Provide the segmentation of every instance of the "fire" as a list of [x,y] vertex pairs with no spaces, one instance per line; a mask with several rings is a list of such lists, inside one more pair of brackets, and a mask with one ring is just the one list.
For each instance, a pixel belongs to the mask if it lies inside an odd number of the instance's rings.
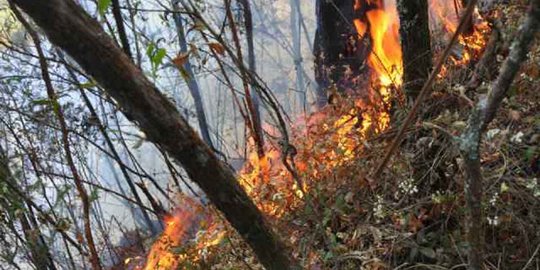
[[[366,17],[365,21],[358,19],[353,20],[360,40],[364,39],[364,35],[369,34],[372,48],[368,58],[368,63],[373,73],[372,82],[379,85],[375,96],[372,96],[372,104],[382,104],[385,108],[379,109],[376,121],[372,119],[373,114],[363,113],[363,120],[368,124],[364,126],[364,134],[374,121],[378,123],[378,130],[379,132],[388,127],[390,120],[390,116],[388,112],[388,105],[393,94],[391,92],[401,86],[403,69],[401,46],[399,38],[399,19],[394,1],[372,0],[368,0],[363,4],[368,4],[373,7],[366,12]],[[354,10],[359,11],[362,7],[362,0],[355,0]]]
[[[372,45],[371,53],[368,57],[368,63],[380,81],[381,86],[388,87],[392,85],[397,86],[401,85],[402,65],[401,47],[399,39],[399,21],[396,6],[392,3],[385,5],[384,0],[367,1],[376,7],[366,12],[367,21],[361,21],[361,19],[355,19],[354,22],[358,35],[362,38],[367,32],[369,28]],[[362,6],[362,0],[356,0],[354,8],[358,11]],[[385,92],[383,96],[388,95]]]
[[[239,177],[240,183],[262,212],[272,221],[276,221],[289,211],[296,209],[304,203],[299,183],[303,184],[302,189],[309,192],[317,179],[326,179],[334,174],[334,169],[353,161],[369,136],[384,131],[390,124],[390,103],[402,84],[403,63],[399,35],[399,19],[394,1],[374,0],[356,0],[353,8],[357,11],[361,10],[363,4],[369,4],[371,9],[366,12],[365,17],[353,21],[359,40],[367,40],[371,49],[367,62],[371,70],[369,80],[372,89],[361,91],[368,91],[367,97],[343,101],[343,106],[328,107],[306,118],[301,117],[296,121],[297,126],[292,128],[291,144],[296,146],[293,153],[287,154],[287,160],[292,164],[300,179],[294,179],[283,163],[283,149],[276,145],[266,145],[265,157],[259,157],[252,141],[250,143],[250,153]],[[176,210],[174,215],[166,219],[166,228],[162,235],[154,244],[147,258],[145,270],[158,269],[177,269],[183,261],[201,259],[201,254],[197,250],[205,249],[219,244],[225,233],[226,226],[204,207],[192,199],[183,197],[180,209]],[[458,26],[452,1],[430,0],[430,9],[432,16],[443,26],[445,33],[452,34]],[[475,33],[460,39],[465,49],[461,58],[454,57],[454,64],[462,65],[471,60],[484,46],[486,24],[475,24]],[[192,248],[185,252],[171,251],[179,248],[184,249],[194,237]],[[266,132],[278,136],[277,131],[269,126],[265,126]],[[200,231],[195,235],[194,230]]]
[[[217,222],[211,213],[195,200],[185,196],[181,196],[179,204],[181,207],[177,208],[173,214],[164,219],[165,228],[159,239],[155,241],[147,257],[146,267],[137,269],[152,270],[157,270],[180,269],[184,261],[196,261],[200,258],[200,254],[190,254],[182,250],[190,251],[191,248],[200,253],[200,251],[218,244],[224,236],[224,231],[221,224]],[[196,239],[195,243],[189,243],[191,239]]]
[[[473,15],[473,32],[464,35],[462,34],[459,38],[459,43],[462,49],[459,54],[454,54],[452,58],[451,58],[454,65],[459,66],[468,64],[472,60],[478,57],[480,53],[485,47],[487,34],[490,30],[488,23],[481,16],[476,8]],[[432,0],[429,2],[430,10],[430,22],[432,30],[436,33],[441,32],[445,33],[448,39],[457,29],[460,17],[459,12],[464,7],[460,5],[461,1],[454,1]]]

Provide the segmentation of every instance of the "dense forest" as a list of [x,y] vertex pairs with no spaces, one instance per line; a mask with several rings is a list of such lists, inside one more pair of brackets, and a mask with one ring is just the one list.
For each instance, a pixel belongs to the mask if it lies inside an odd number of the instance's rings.
[[106,269],[157,270],[180,269],[402,269],[473,270],[540,269],[540,0],[57,0],[0,0],[0,269]]

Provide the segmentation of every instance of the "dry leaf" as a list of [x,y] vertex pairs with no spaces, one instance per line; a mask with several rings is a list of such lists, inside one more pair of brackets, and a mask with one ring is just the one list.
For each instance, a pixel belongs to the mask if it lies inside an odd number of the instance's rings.
[[208,44],[208,46],[216,53],[222,55],[225,53],[225,49],[220,43],[213,42]]
[[181,52],[183,53],[179,53],[172,61],[178,68],[182,68],[184,64],[188,61],[190,52]]

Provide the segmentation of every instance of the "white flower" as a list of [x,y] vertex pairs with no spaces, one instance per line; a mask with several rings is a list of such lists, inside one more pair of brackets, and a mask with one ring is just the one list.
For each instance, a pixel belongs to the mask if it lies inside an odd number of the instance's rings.
[[486,139],[489,140],[493,139],[496,135],[497,135],[502,131],[499,129],[492,129],[486,132]]
[[496,191],[495,194],[491,197],[490,201],[489,201],[492,206],[496,206],[495,205],[498,199],[499,195],[498,191],[497,193]]
[[374,217],[378,219],[376,220],[380,220],[385,218],[384,209],[384,205],[383,207],[384,201],[382,197],[383,196],[377,195],[377,200],[375,204],[373,209]]
[[510,138],[510,141],[514,143],[522,143],[523,139],[524,133],[520,131]]
[[398,187],[401,194],[405,194],[412,195],[418,192],[418,189],[414,182],[414,179],[410,178],[408,179],[403,181],[398,184]]
[[498,226],[499,224],[499,220],[498,216],[496,216],[492,218],[488,217],[487,218],[488,224],[491,226]]

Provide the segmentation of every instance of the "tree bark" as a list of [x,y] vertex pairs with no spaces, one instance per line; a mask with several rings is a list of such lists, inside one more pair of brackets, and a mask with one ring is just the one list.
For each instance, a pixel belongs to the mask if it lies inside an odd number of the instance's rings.
[[164,149],[177,161],[181,163],[192,180],[197,183],[231,224],[252,248],[260,261],[267,269],[291,269],[292,265],[286,247],[273,233],[261,213],[238,183],[234,173],[225,163],[218,159],[209,147],[197,136],[195,132],[182,117],[175,107],[143,74],[103,30],[84,10],[71,0],[36,1],[32,0],[14,0],[45,32],[52,43],[62,48],[105,88],[106,92],[116,100],[127,118],[137,123],[148,139]]
[[403,82],[405,93],[410,100],[414,100],[417,96],[428,77],[433,65],[430,38],[429,21],[428,0],[398,0],[398,10],[400,21],[400,35],[404,67]]

